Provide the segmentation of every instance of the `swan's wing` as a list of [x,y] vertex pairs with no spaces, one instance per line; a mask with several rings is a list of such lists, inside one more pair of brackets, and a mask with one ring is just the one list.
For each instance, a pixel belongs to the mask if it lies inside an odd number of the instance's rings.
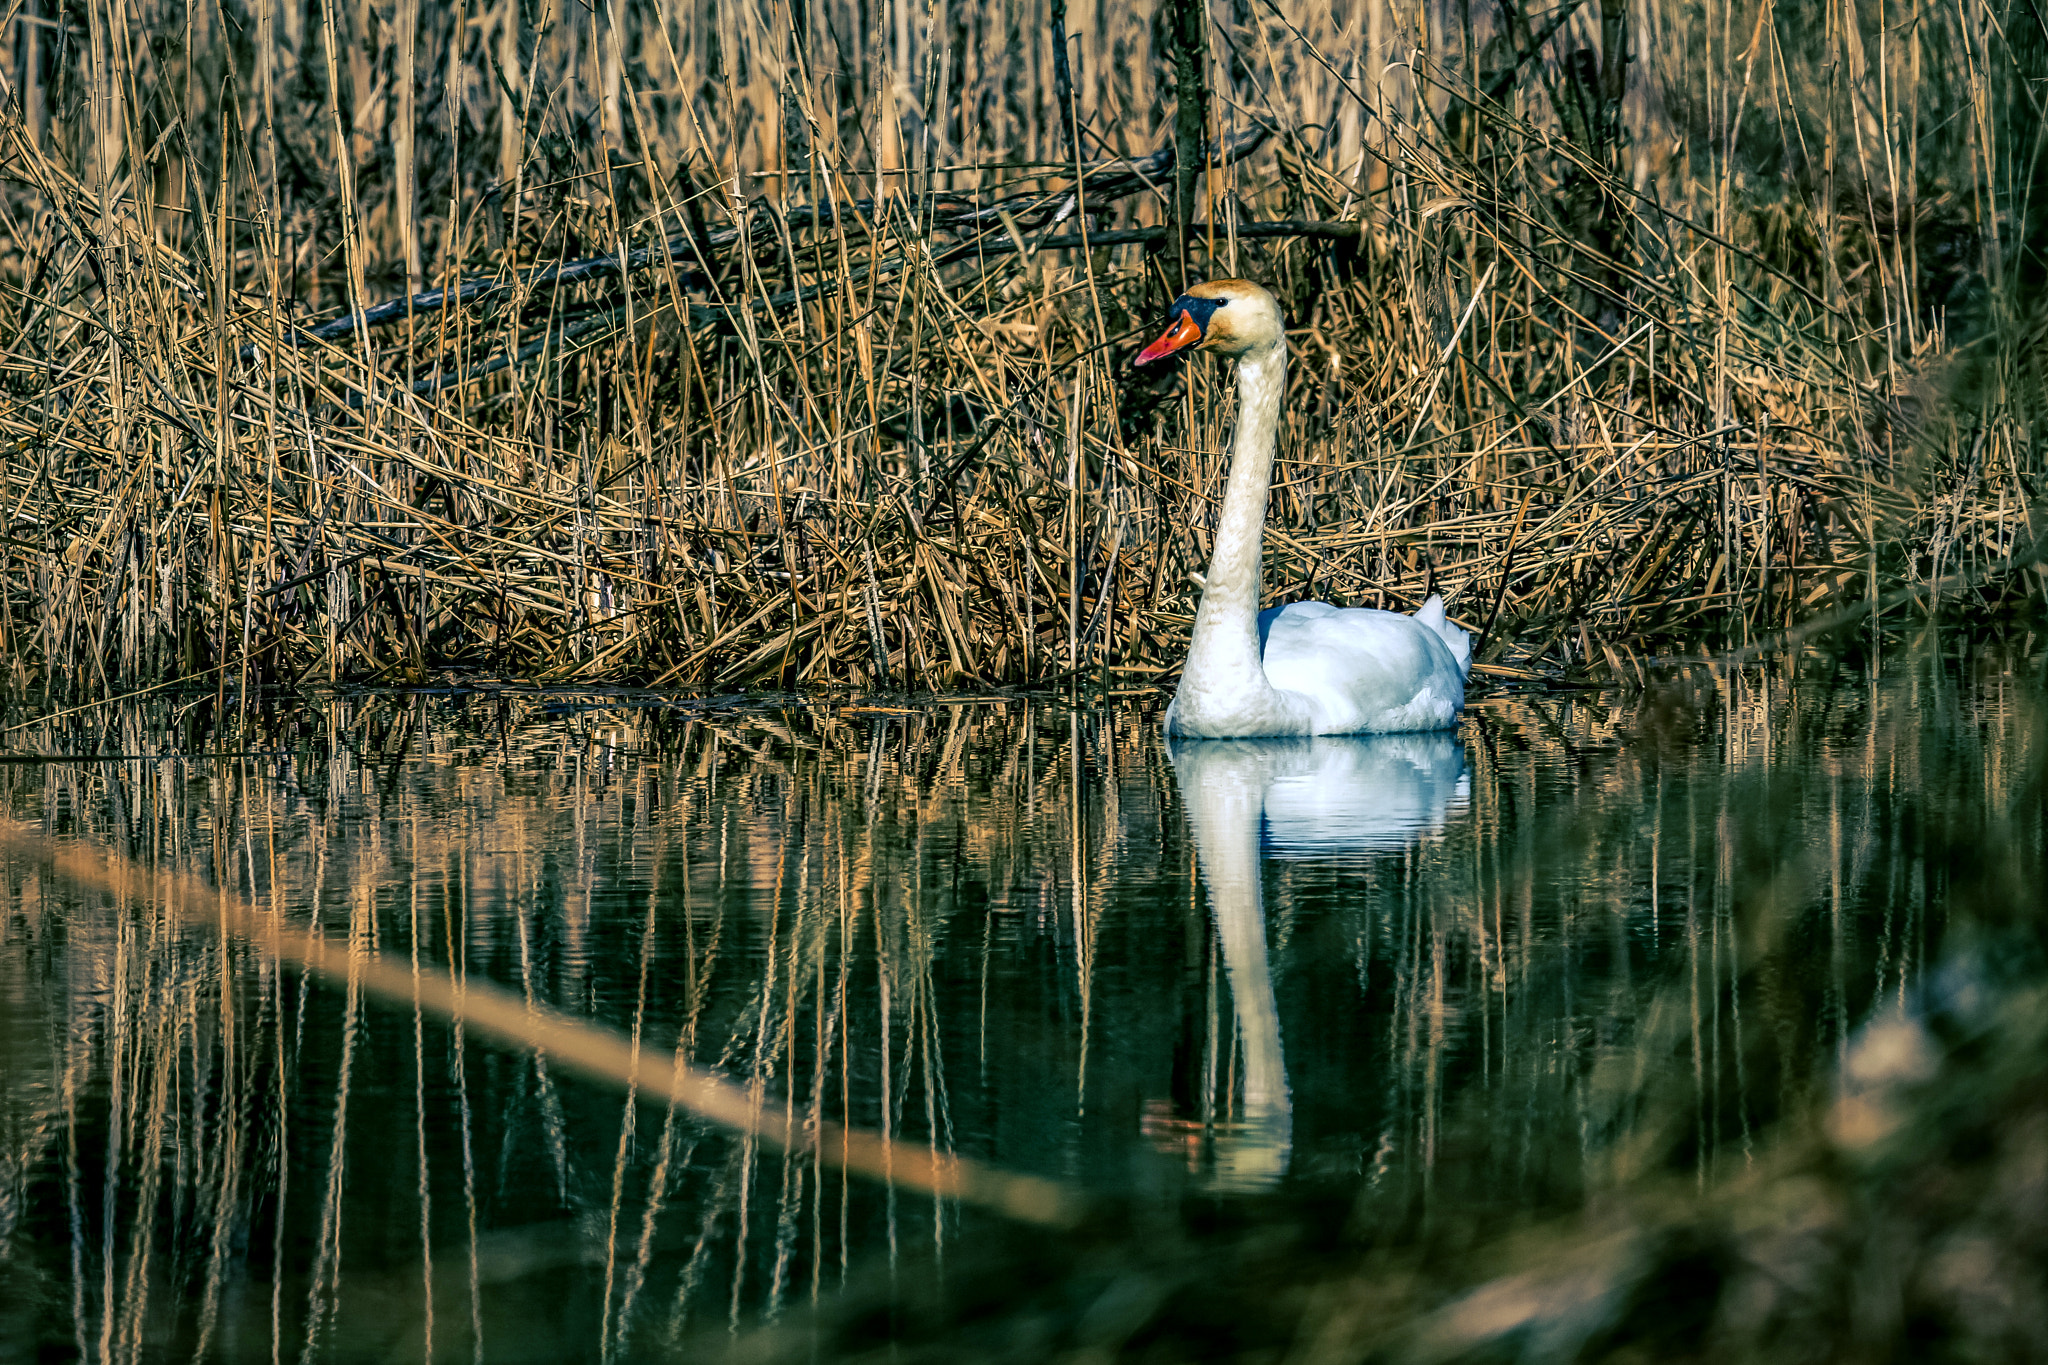
[[1440,595],[1432,594],[1414,614],[1413,619],[1427,627],[1442,639],[1462,673],[1469,675],[1472,649],[1471,638],[1467,631],[1450,623]]
[[1298,603],[1261,614],[1264,670],[1274,687],[1303,696],[1313,711],[1315,733],[1329,734],[1430,730],[1454,725],[1463,702],[1465,669],[1442,634],[1420,619],[1396,613],[1369,609],[1340,609],[1324,603]]

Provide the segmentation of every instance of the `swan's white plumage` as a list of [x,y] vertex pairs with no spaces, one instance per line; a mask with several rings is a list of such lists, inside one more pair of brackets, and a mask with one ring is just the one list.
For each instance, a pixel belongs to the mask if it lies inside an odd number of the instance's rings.
[[1277,304],[1263,288],[1245,281],[1216,281],[1189,291],[1197,300],[1220,300],[1203,335],[1202,346],[1237,359],[1240,416],[1212,559],[1180,683],[1166,717],[1167,732],[1198,739],[1429,731],[1453,726],[1462,709],[1471,648],[1468,633],[1448,622],[1441,599],[1433,594],[1413,616],[1307,601],[1259,612],[1263,528],[1284,385],[1286,348]]
[[[1422,611],[1415,616],[1370,609],[1341,609],[1322,602],[1303,602],[1270,609],[1260,615],[1265,676],[1275,689],[1305,698],[1310,713],[1308,734],[1329,735],[1437,730],[1456,724],[1463,701],[1466,673],[1450,641],[1424,621]],[[1440,600],[1433,596],[1422,610],[1444,620]],[[1465,634],[1446,622],[1443,629]]]

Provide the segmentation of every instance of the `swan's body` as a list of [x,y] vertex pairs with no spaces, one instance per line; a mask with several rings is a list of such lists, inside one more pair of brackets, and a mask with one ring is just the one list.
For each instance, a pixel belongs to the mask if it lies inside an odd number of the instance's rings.
[[1138,358],[1141,364],[1191,345],[1237,359],[1240,416],[1213,553],[1181,681],[1165,718],[1168,734],[1206,738],[1405,732],[1449,728],[1460,715],[1470,663],[1470,637],[1447,621],[1440,598],[1431,596],[1414,615],[1309,602],[1260,612],[1262,539],[1285,375],[1286,347],[1278,305],[1265,289],[1246,281],[1226,280],[1197,285],[1173,304],[1174,324]]

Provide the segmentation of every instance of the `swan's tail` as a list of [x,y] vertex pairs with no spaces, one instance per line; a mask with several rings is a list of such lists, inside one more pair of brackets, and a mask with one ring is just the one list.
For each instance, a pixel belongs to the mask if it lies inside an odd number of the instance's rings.
[[1433,593],[1413,615],[1413,619],[1427,627],[1441,638],[1449,650],[1461,673],[1469,674],[1471,662],[1471,639],[1468,632],[1448,621],[1441,596]]

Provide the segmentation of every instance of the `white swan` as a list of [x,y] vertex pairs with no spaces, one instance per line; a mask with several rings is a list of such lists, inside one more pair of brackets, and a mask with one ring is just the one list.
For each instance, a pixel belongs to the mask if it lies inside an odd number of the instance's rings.
[[1141,365],[1190,347],[1237,359],[1239,421],[1213,553],[1181,681],[1165,718],[1168,734],[1202,738],[1321,735],[1435,730],[1454,726],[1462,709],[1471,648],[1468,633],[1447,621],[1441,599],[1433,594],[1413,616],[1306,601],[1260,612],[1262,535],[1285,380],[1286,348],[1280,307],[1269,291],[1247,280],[1216,280],[1194,286],[1172,304],[1169,329],[1136,358]]

